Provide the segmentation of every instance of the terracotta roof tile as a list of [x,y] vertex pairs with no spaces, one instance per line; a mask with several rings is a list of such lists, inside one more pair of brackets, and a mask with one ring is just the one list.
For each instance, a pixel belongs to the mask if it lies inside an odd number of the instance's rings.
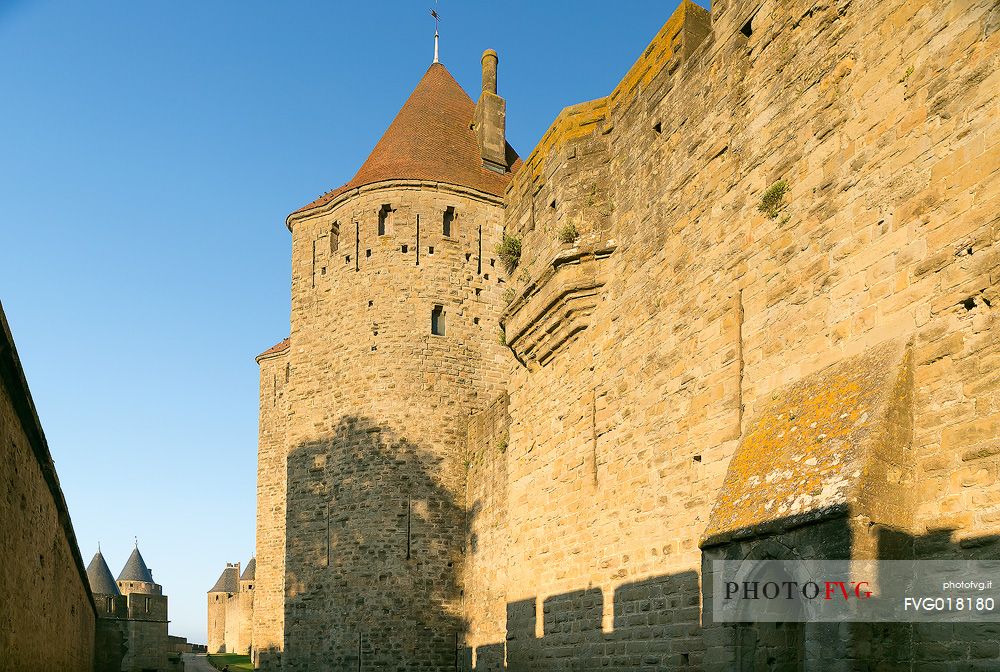
[[[500,174],[484,167],[475,133],[471,126],[476,105],[441,63],[431,65],[358,172],[348,183],[326,194],[296,211],[301,212],[327,203],[346,191],[377,182],[394,179],[415,179],[441,182],[472,188],[498,196],[503,196],[512,173]],[[520,162],[516,152],[507,144],[508,170],[516,169]]]
[[259,354],[255,359],[259,362],[261,358],[284,351],[289,349],[290,345],[290,338],[285,338],[285,339]]

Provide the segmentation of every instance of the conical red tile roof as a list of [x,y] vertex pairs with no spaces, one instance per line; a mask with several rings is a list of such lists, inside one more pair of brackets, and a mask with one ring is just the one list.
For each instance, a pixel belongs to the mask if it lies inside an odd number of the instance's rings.
[[[503,174],[484,168],[475,133],[472,127],[475,104],[442,64],[434,63],[429,68],[369,156],[352,180],[296,211],[301,212],[329,202],[345,191],[381,181],[395,179],[415,179],[442,182],[472,188],[502,197],[510,179],[510,172]],[[507,144],[508,170],[514,169],[520,162],[515,151]]]

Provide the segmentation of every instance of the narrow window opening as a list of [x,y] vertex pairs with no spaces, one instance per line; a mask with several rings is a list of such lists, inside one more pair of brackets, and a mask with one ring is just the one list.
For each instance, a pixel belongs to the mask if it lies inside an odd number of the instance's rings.
[[387,222],[389,221],[392,209],[390,204],[383,204],[378,212],[378,235],[381,236],[385,235],[387,230]]
[[107,612],[110,613],[108,614],[113,613],[113,597],[110,596],[106,598]]
[[556,199],[554,199],[550,202],[549,207],[552,209],[556,209],[557,205],[557,203]]
[[408,497],[407,504],[406,535],[406,558],[407,560],[411,559],[411,525],[412,503]]
[[693,456],[693,461],[697,463],[701,463],[702,461],[702,457],[700,454]]
[[366,252],[366,258],[370,258],[372,255],[372,251],[371,249],[367,249]]
[[359,264],[360,250],[360,223],[356,221],[356,228],[355,261],[355,270],[358,271],[360,270]]
[[339,246],[339,222],[333,222],[330,232],[330,252],[331,254],[337,250]]
[[368,302],[368,306],[369,308],[373,307],[373,300],[369,300]]
[[480,320],[480,318],[476,317],[473,320],[474,325],[478,325]]
[[345,255],[345,264],[349,264],[351,259],[351,256],[349,255]]
[[285,383],[289,382],[290,374],[290,363],[286,363],[285,372]]
[[148,613],[150,609],[150,598],[146,597],[144,602],[145,612]]
[[466,262],[470,261],[471,257],[471,253],[467,253],[466,252],[465,257]]
[[480,274],[482,273],[482,228],[481,224],[478,228],[478,245],[477,268],[477,273]]
[[324,267],[321,267],[321,275],[324,276],[325,276],[327,271],[327,267],[326,266],[322,266]]
[[446,208],[443,217],[443,235],[447,237],[452,237],[452,228],[455,217],[455,208],[450,206]]
[[490,265],[491,267],[495,267],[495,259],[490,259]]
[[311,271],[312,279],[312,287],[315,288],[316,261],[316,241],[313,241],[312,246],[312,273]]
[[408,252],[408,245],[404,244],[401,247],[401,253],[405,253],[404,254]]
[[483,275],[484,279],[485,280],[489,280],[489,275],[488,273]]
[[429,255],[433,255],[434,253],[434,248],[433,246],[429,246],[428,249],[428,253]]
[[419,266],[420,233],[420,218],[419,213],[416,217],[416,229],[415,252],[415,263]]
[[654,124],[653,129],[653,131],[657,134],[661,134],[662,132],[662,123],[658,121]]
[[753,17],[749,18],[739,31],[747,38],[751,37],[753,31],[752,28],[752,23]]
[[431,333],[434,335],[445,336],[445,312],[442,305],[435,305],[432,310],[431,315]]

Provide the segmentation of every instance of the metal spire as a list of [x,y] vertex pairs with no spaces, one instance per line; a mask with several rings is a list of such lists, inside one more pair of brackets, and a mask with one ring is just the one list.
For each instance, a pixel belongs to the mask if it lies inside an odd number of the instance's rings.
[[439,38],[438,27],[440,18],[439,15],[435,9],[432,9],[430,13],[435,20],[434,50],[434,56],[433,63],[439,63]]

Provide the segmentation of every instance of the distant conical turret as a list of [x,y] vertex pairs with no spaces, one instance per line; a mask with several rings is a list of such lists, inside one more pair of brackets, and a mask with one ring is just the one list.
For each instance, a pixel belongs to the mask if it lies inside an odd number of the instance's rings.
[[87,573],[92,593],[95,594],[118,596],[120,592],[115,582],[104,557],[99,549],[93,557],[87,568]]
[[251,558],[251,559],[247,564],[240,578],[241,582],[244,581],[250,581],[254,580],[255,575],[256,563],[255,558]]
[[117,578],[118,582],[126,581],[154,583],[152,575],[145,563],[143,557],[136,546],[133,551],[126,564]]
[[157,595],[162,594],[162,587],[154,581],[151,570],[147,566],[139,550],[136,546],[117,579],[117,585],[123,595],[134,593]]
[[238,564],[228,564],[215,584],[208,592],[211,593],[236,593],[239,589],[239,579],[240,577]]

